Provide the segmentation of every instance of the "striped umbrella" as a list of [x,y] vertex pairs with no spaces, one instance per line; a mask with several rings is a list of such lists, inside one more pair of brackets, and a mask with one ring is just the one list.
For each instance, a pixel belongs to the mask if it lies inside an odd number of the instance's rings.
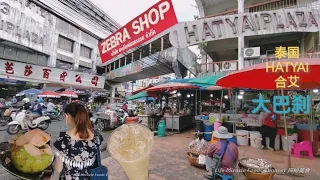
[[75,92],[68,90],[61,92],[60,95],[61,96],[72,98],[78,98],[78,96]]
[[42,92],[37,96],[41,97],[56,98],[60,98],[61,96],[57,93],[53,91],[44,91]]

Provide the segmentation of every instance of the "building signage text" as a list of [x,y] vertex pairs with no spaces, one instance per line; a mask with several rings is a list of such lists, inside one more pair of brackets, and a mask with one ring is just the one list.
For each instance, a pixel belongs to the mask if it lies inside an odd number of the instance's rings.
[[[51,41],[50,42],[50,37],[53,33],[50,28],[53,26],[54,21],[54,17],[46,11],[32,3],[26,0],[0,0],[0,38],[20,44],[37,50],[45,53],[49,53]],[[44,48],[48,49],[46,52]]]
[[176,26],[174,31],[170,33],[170,41],[173,46],[183,48],[205,42],[222,39],[233,38],[237,37],[240,35],[249,36],[271,34],[289,32],[315,32],[319,31],[319,17],[318,13],[314,13],[318,10],[308,9],[282,9],[273,11],[269,11],[253,13],[248,13],[208,18],[190,22],[180,23]]
[[138,46],[154,37],[158,34],[176,24],[177,24],[177,19],[173,7],[172,0],[162,0],[157,3],[151,7],[146,11],[112,34],[104,40],[98,45],[102,62],[103,63],[123,53],[129,50]]
[[12,77],[30,79],[30,81],[34,80],[35,81],[40,81],[58,83],[64,84],[84,86],[98,88],[104,88],[105,81],[105,77],[73,71],[69,71],[61,69],[45,67],[43,66],[38,66],[29,64],[21,63],[10,61],[0,60],[0,75],[4,75],[8,77]]

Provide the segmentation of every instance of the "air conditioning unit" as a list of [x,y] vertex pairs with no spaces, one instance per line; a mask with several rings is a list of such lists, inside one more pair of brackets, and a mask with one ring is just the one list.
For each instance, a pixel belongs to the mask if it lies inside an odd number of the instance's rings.
[[222,70],[223,71],[233,71],[237,70],[237,63],[233,61],[234,62],[223,62],[222,64],[222,68],[221,66]]
[[244,58],[253,58],[260,57],[260,47],[254,47],[250,48],[244,48]]

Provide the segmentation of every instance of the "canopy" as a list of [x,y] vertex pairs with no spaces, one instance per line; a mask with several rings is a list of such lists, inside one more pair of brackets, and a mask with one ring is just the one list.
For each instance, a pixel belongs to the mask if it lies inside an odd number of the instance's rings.
[[53,91],[43,91],[37,96],[39,97],[43,97],[56,98],[60,98],[61,96],[57,93]]
[[36,95],[40,94],[41,90],[32,88],[30,89],[29,89],[19,92],[21,93],[16,94],[16,96],[31,95]]
[[169,91],[185,89],[199,89],[199,87],[188,83],[175,83],[171,82],[173,83],[168,83],[162,84],[152,87],[146,90],[149,92],[150,91],[163,91],[167,90]]
[[141,91],[143,92],[139,92],[139,93],[134,95],[127,98],[127,101],[131,101],[136,100],[142,98],[148,97],[152,97],[156,96],[156,95],[146,91]]
[[78,98],[78,96],[75,92],[68,90],[61,92],[60,95],[61,96],[69,97],[74,98]]
[[225,89],[223,87],[219,86],[211,86],[207,87],[204,89],[213,91],[216,90],[220,90]]
[[148,86],[137,90],[131,93],[133,94],[137,94],[143,91],[144,91],[149,88],[153,87],[152,83],[151,85],[150,83]]
[[224,76],[225,76],[225,74],[221,74],[223,73],[217,75],[205,76],[189,80],[188,83],[190,83],[194,85],[201,86],[209,86],[216,85],[217,80]]
[[[284,59],[277,61],[271,61],[254,65],[243,69],[239,71],[230,74],[223,77],[217,81],[217,85],[224,87],[233,88],[248,88],[266,90],[275,90],[280,88],[276,86],[277,82],[282,82],[286,84],[286,87],[280,89],[301,90],[308,90],[318,88],[320,88],[320,58],[301,58],[297,59]],[[296,85],[300,87],[293,86],[289,87],[288,86],[292,85],[289,77],[297,77]],[[308,68],[308,72],[303,71],[302,67]],[[274,69],[273,73],[271,67],[273,64]],[[295,82],[295,79],[290,79],[294,82]],[[268,65],[268,73],[266,68]],[[278,70],[274,72],[277,68]],[[281,80],[280,76],[283,78]]]

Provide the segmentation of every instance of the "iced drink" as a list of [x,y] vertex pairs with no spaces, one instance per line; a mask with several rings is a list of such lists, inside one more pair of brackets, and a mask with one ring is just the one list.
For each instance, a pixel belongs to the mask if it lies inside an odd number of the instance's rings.
[[154,133],[144,126],[139,124],[124,124],[116,129],[111,135],[108,142],[108,150],[112,157],[116,159],[120,164],[124,170],[126,174],[130,180],[148,180],[148,173],[150,154],[152,149]]

